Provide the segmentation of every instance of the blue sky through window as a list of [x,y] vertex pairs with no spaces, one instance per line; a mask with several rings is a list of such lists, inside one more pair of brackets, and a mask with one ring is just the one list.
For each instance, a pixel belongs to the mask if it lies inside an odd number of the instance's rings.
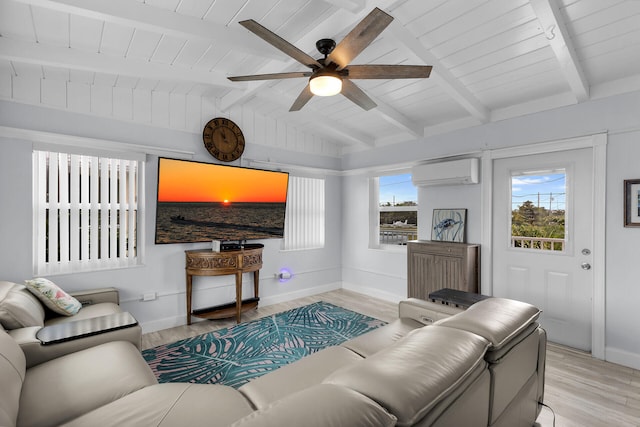
[[402,174],[398,175],[379,176],[379,201],[380,205],[394,205],[410,201],[417,204],[418,200],[417,193],[417,188],[412,183],[411,178],[411,174]]
[[526,201],[531,201],[535,206],[542,207],[553,210],[564,210],[566,207],[566,174],[562,173],[552,173],[543,175],[520,175],[512,177],[512,209],[516,209]]

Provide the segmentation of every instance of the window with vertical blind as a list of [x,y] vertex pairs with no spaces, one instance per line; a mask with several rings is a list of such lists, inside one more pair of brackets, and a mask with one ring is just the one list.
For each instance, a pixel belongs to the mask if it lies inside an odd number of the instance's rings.
[[34,273],[38,275],[127,267],[138,264],[139,260],[138,252],[139,232],[142,228],[141,217],[139,213],[139,193],[142,161],[127,159],[121,159],[44,151],[34,151],[34,210]]
[[283,244],[283,250],[299,250],[320,248],[324,247],[325,231],[325,179],[299,177],[290,175],[289,180]]

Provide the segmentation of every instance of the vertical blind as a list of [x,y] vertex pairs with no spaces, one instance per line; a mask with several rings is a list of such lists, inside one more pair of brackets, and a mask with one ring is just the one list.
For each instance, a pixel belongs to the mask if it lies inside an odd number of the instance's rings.
[[295,250],[319,248],[324,247],[325,229],[325,179],[290,176],[289,180],[283,244],[283,250]]
[[40,275],[130,266],[137,263],[138,178],[139,166],[138,161],[42,151],[34,151],[34,273]]

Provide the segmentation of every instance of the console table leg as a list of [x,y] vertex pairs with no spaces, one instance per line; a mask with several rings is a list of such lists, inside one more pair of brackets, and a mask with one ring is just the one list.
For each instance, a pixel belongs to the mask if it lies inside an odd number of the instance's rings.
[[235,274],[236,278],[236,317],[237,323],[241,323],[241,317],[242,295],[242,272],[238,272]]
[[187,307],[186,311],[187,319],[187,325],[191,325],[192,300],[192,277],[190,274],[186,274],[186,303]]
[[259,270],[255,270],[257,271],[254,271],[254,296],[255,298],[259,298]]

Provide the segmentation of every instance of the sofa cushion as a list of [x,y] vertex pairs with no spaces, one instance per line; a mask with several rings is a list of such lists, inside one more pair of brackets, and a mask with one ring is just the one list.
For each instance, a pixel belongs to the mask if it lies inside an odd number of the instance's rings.
[[173,383],[168,383],[146,387],[88,413],[64,425],[66,427],[82,427],[89,426],[112,427],[156,427],[209,426],[213,427],[226,426],[252,412],[252,408],[241,393],[231,387],[207,384]]
[[359,355],[345,348],[338,346],[334,346],[322,350],[253,380],[238,388],[252,403],[258,410],[286,396],[320,383],[331,373],[354,362],[363,359]]
[[4,281],[0,281],[0,324],[6,329],[10,330],[24,327],[39,326],[43,326],[45,313],[42,305],[36,297],[28,291],[24,285]]
[[59,425],[149,385],[157,384],[154,374],[141,356],[137,348],[129,342],[116,341],[107,343],[71,354],[40,364],[28,370],[23,384],[18,417],[18,425],[41,426]]
[[425,326],[421,323],[411,318],[400,318],[380,328],[373,330],[343,343],[341,345],[359,354],[365,358],[381,350],[390,346],[413,330]]
[[67,293],[54,283],[47,279],[43,278],[37,278],[30,280],[26,280],[25,283],[27,287],[43,304],[56,313],[66,316],[71,316],[77,313],[82,306],[78,300]]
[[22,386],[25,376],[25,358],[17,343],[6,333],[4,329],[0,328],[0,377],[1,381],[0,392],[0,426],[12,427],[16,425],[20,402],[20,397]]
[[538,319],[540,311],[537,307],[520,301],[501,298],[490,298],[475,303],[465,311],[454,316],[436,322],[437,325],[469,331],[481,336],[488,340],[492,345],[492,350],[496,350],[507,344],[510,340],[518,335]]
[[293,426],[318,427],[367,427],[374,426],[378,427],[395,426],[396,418],[375,402],[361,394],[349,389],[329,384],[318,384],[277,401],[266,407],[247,416],[233,424],[232,427],[270,427]]
[[486,363],[483,358],[489,343],[485,339],[475,334],[465,331],[435,326],[427,326],[413,331],[394,345],[358,362],[337,371],[330,375],[324,382],[339,385],[350,388],[371,398],[398,418],[398,426],[412,425],[421,419],[442,400],[454,393],[461,393],[460,386],[468,377],[479,376],[486,367]]

